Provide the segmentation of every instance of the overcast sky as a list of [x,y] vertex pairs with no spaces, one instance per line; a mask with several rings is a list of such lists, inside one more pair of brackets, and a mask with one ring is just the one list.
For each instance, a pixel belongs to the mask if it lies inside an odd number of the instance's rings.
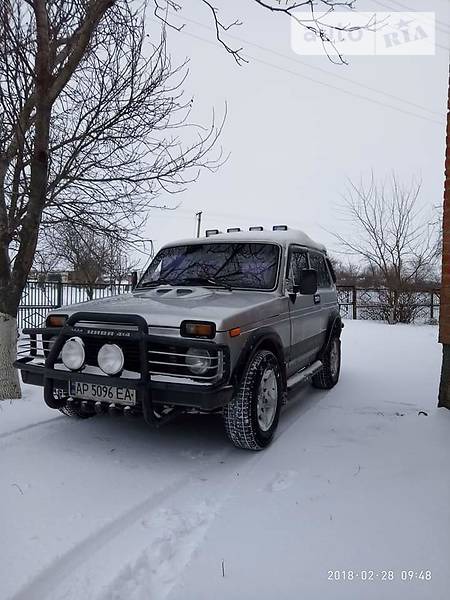
[[183,32],[168,30],[168,46],[175,62],[190,57],[190,74],[185,86],[187,95],[194,95],[194,119],[207,125],[210,121],[213,108],[221,116],[227,102],[228,114],[221,142],[225,152],[232,153],[228,161],[215,175],[204,171],[199,180],[175,198],[163,194],[158,201],[169,205],[182,204],[174,213],[152,211],[146,233],[155,243],[156,249],[171,240],[193,236],[195,229],[195,212],[203,210],[203,229],[283,223],[305,230],[311,236],[332,248],[335,243],[327,231],[342,229],[336,205],[349,179],[369,178],[372,169],[379,180],[395,171],[406,184],[414,177],[423,180],[422,204],[429,209],[443,202],[445,124],[450,36],[450,3],[446,0],[356,0],[358,10],[409,10],[435,11],[438,22],[436,55],[422,57],[406,56],[350,57],[348,66],[335,66],[325,57],[300,56],[291,51],[289,18],[268,13],[250,0],[215,0],[225,22],[239,18],[244,24],[232,32],[244,42],[228,38],[231,45],[243,46],[250,63],[240,67],[215,39],[210,14],[203,3],[185,0],[183,13],[173,23],[186,22]]

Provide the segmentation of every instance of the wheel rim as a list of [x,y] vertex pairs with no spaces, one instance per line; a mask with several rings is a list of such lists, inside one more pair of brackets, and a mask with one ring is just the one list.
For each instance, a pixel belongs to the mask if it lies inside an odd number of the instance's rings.
[[333,342],[330,352],[330,369],[333,379],[337,378],[339,367],[339,342],[337,337]]
[[278,399],[278,385],[276,375],[273,368],[267,368],[264,373],[261,380],[258,391],[257,413],[258,423],[261,430],[265,432],[269,430],[274,421],[277,409]]

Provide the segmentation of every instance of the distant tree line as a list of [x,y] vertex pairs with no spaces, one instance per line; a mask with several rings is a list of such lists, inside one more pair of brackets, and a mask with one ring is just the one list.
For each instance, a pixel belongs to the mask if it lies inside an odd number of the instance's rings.
[[[330,258],[336,275],[338,285],[347,286],[353,286],[361,288],[380,288],[391,287],[389,282],[381,271],[375,267],[371,266],[354,263],[350,261],[344,261],[333,254]],[[418,291],[434,289],[438,288],[440,284],[440,278],[437,269],[432,269],[428,276],[420,276],[409,282],[403,282],[399,289],[406,289]]]

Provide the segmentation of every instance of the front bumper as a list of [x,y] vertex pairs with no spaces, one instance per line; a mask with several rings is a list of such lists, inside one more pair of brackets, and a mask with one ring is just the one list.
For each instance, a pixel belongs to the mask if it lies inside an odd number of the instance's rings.
[[[211,412],[221,408],[230,401],[233,394],[233,385],[223,385],[206,389],[198,386],[158,382],[151,381],[150,388],[152,403],[159,405],[164,405],[198,409],[207,412]],[[104,376],[72,374],[27,364],[26,359],[22,358],[16,361],[15,366],[21,370],[23,383],[45,387],[45,380],[50,378],[53,382],[53,395],[57,389],[67,394],[69,379],[91,383],[114,385],[114,380],[118,387],[133,387],[137,390],[138,402],[142,404],[142,395],[137,385],[124,384],[124,379],[113,380]],[[68,375],[62,379],[61,374]]]
[[[36,328],[24,329],[23,333],[29,335],[31,350],[29,355],[17,360],[15,366],[21,370],[23,382],[43,386],[45,403],[52,408],[61,408],[65,403],[68,395],[69,383],[73,381],[136,389],[137,408],[141,410],[146,422],[157,423],[160,419],[155,413],[155,405],[197,409],[207,412],[217,410],[229,402],[233,394],[233,387],[227,383],[229,376],[229,355],[228,348],[220,346],[209,340],[177,339],[176,343],[181,347],[188,347],[193,345],[222,351],[224,359],[223,373],[219,380],[210,385],[156,381],[152,377],[149,368],[148,352],[151,344],[162,339],[148,334],[148,326],[144,319],[137,315],[108,315],[92,313],[76,313],[69,318],[64,326],[57,330],[50,328]],[[54,367],[64,342],[74,335],[81,335],[86,339],[100,337],[93,329],[82,330],[76,323],[82,322],[131,325],[135,328],[127,331],[127,340],[137,344],[139,349],[139,372],[136,378],[114,377],[84,372],[72,372]],[[45,364],[36,365],[37,335],[54,335],[58,334],[52,348],[46,357]],[[117,341],[123,339],[124,332],[116,328],[108,331],[107,341]]]

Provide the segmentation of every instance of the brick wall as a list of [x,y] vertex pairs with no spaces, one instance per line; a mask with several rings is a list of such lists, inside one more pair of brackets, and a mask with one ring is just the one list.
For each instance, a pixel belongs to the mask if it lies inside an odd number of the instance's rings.
[[447,121],[445,172],[444,203],[443,208],[443,247],[442,270],[442,281],[440,301],[440,325],[439,340],[443,345],[443,355],[441,377],[439,395],[439,406],[444,406],[450,409],[450,77],[449,79],[449,91]]

